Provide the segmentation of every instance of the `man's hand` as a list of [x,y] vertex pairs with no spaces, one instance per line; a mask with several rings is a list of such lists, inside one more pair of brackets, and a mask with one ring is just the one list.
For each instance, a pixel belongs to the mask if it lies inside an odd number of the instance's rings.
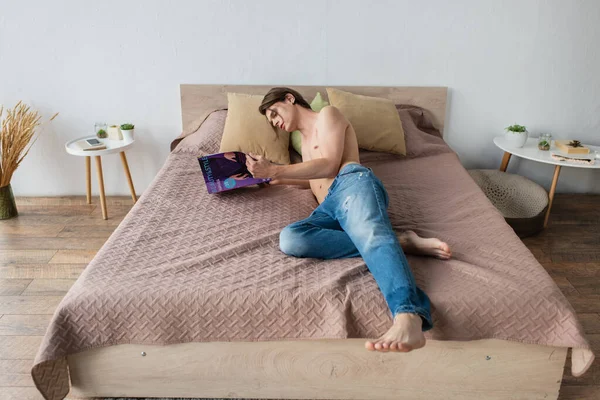
[[226,152],[225,154],[224,152],[224,157],[229,160],[235,162],[236,162],[235,153],[233,152]]
[[246,173],[238,173],[240,174],[236,174],[229,177],[232,178],[236,180],[241,180],[246,179],[251,177]]
[[249,153],[246,158],[246,165],[248,169],[254,178],[269,178],[273,177],[275,169],[277,166],[266,159],[260,155],[256,155]]

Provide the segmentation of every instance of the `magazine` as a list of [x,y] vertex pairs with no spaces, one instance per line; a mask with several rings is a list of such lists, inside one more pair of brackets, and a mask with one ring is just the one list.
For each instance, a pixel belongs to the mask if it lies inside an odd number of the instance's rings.
[[270,182],[272,178],[254,178],[248,170],[246,166],[246,155],[244,152],[232,152],[220,153],[199,157],[198,159],[204,178],[207,189],[210,194],[231,190],[247,186]]

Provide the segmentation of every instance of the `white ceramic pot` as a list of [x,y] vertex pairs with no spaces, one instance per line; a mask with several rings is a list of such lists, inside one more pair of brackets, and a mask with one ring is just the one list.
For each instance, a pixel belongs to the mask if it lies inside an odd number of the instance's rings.
[[132,130],[121,130],[122,135],[125,142],[129,142],[133,141],[134,137],[134,129],[130,129]]
[[509,146],[518,148],[522,148],[525,144],[527,140],[528,136],[528,132],[527,131],[523,132],[516,132],[506,131],[505,134],[505,138]]

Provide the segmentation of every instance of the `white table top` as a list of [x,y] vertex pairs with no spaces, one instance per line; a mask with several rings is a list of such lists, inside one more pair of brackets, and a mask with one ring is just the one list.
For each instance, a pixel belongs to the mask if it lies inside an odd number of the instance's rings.
[[559,165],[565,167],[569,167],[595,169],[600,169],[600,159],[596,158],[595,164],[591,165],[566,162],[567,161],[559,161],[552,158],[550,153],[553,153],[570,157],[583,158],[595,158],[595,151],[600,152],[600,146],[593,146],[583,143],[585,146],[590,148],[590,153],[584,155],[582,154],[567,154],[559,151],[554,145],[554,141],[552,141],[551,148],[547,151],[539,150],[537,146],[538,138],[528,138],[526,144],[521,148],[511,147],[506,141],[504,137],[500,136],[494,138],[494,144],[501,149],[514,155],[520,157],[534,161],[555,165]]
[[[66,151],[70,154],[78,156],[99,156],[116,153],[122,152],[131,147],[134,143],[135,139],[130,141],[118,140],[110,140],[107,138],[99,138],[95,135],[89,135],[72,140],[66,143],[65,146]],[[75,145],[75,143],[81,140],[89,139],[92,138],[96,138],[108,147],[106,149],[96,150],[90,150],[88,151],[82,150]]]

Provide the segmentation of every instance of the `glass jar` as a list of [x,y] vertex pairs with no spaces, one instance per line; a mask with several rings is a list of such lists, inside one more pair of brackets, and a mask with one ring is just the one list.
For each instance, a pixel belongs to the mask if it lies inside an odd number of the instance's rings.
[[547,151],[550,150],[552,135],[550,134],[540,134],[539,138],[538,139],[538,149],[543,151]]
[[107,125],[108,124],[99,122],[101,123],[96,122],[94,126],[94,131],[97,137],[100,138],[105,138],[108,136],[107,131]]

